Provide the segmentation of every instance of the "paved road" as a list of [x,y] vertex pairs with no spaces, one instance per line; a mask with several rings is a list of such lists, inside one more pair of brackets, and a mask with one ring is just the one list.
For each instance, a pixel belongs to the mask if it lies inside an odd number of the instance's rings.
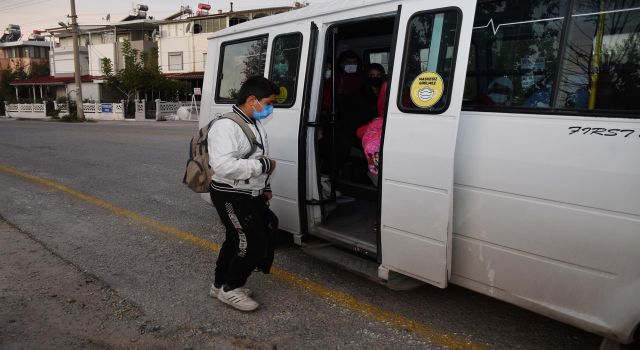
[[[178,341],[186,347],[208,344],[201,339],[208,334],[225,339],[231,347],[295,349],[304,346],[308,348],[376,348],[429,349],[468,347],[504,349],[597,349],[598,337],[496,300],[453,286],[445,290],[427,286],[408,292],[395,292],[304,254],[295,246],[284,242],[276,254],[277,273],[273,275],[254,274],[249,283],[262,307],[252,314],[237,312],[208,297],[206,292],[212,277],[215,243],[222,243],[223,229],[212,209],[180,183],[190,136],[196,126],[190,123],[114,122],[75,124],[5,120],[0,119],[0,216],[70,264],[93,276],[140,309],[144,319],[167,330],[204,329]],[[6,327],[0,323],[0,342]]]

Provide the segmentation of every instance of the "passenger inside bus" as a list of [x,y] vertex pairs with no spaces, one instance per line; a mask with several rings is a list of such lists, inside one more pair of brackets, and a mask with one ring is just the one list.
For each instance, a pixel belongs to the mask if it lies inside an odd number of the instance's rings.
[[351,169],[345,169],[345,164],[350,166],[349,159],[349,154],[352,146],[359,144],[355,138],[355,130],[367,120],[368,112],[368,105],[366,101],[364,71],[361,59],[354,51],[348,50],[340,53],[338,61],[339,62],[336,74],[335,93],[335,118],[336,136],[335,140],[337,151],[335,154],[338,173],[348,172]]
[[495,106],[496,105],[507,106],[511,105],[512,100],[513,96],[513,84],[511,80],[506,76],[502,76],[492,80],[488,87],[488,96]]
[[374,186],[378,187],[378,180],[380,153],[380,147],[382,138],[384,110],[386,104],[387,82],[384,81],[378,92],[376,107],[377,107],[377,116],[368,123],[358,129],[357,135],[362,141],[362,145],[367,162],[368,170],[368,174]]
[[383,84],[386,80],[386,76],[384,67],[378,63],[370,63],[367,70],[367,74],[366,85],[367,85],[366,92],[367,102],[369,106],[369,115],[373,118],[378,116],[377,108],[378,98],[381,88]]

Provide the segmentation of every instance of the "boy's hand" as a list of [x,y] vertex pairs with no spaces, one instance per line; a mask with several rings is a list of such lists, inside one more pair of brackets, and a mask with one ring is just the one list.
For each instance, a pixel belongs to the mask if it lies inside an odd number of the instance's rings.
[[271,191],[268,191],[264,192],[264,194],[267,199],[267,201],[271,200],[273,195]]
[[263,173],[270,175],[272,174],[276,166],[276,161],[269,158],[265,156],[263,156],[258,159],[260,161],[262,168]]
[[276,167],[276,161],[271,159],[270,160],[270,165],[271,163],[270,170],[267,174],[270,175],[272,174]]

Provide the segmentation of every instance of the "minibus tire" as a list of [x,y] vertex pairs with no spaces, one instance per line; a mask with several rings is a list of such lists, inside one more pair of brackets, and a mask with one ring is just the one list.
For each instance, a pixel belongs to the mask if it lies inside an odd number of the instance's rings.
[[603,338],[599,350],[640,350],[640,341],[635,337],[633,342],[629,344],[623,344],[611,339],[607,338]]

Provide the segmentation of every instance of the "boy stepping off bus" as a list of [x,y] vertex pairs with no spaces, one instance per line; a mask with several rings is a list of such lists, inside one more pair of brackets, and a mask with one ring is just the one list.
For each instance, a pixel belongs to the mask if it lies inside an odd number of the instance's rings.
[[251,273],[257,268],[267,272],[261,265],[268,254],[270,248],[268,226],[269,222],[267,202],[272,198],[269,179],[276,166],[276,162],[268,157],[268,144],[266,132],[260,121],[270,115],[273,110],[272,104],[280,89],[272,82],[261,76],[247,78],[239,90],[237,104],[232,107],[234,113],[247,123],[255,135],[256,145],[253,145],[239,124],[233,120],[227,118],[214,122],[209,130],[208,141],[209,163],[214,172],[209,190],[211,199],[226,230],[225,240],[221,248],[216,264],[214,281],[208,294],[241,311],[253,311],[260,305],[250,297],[251,291],[243,287]]

